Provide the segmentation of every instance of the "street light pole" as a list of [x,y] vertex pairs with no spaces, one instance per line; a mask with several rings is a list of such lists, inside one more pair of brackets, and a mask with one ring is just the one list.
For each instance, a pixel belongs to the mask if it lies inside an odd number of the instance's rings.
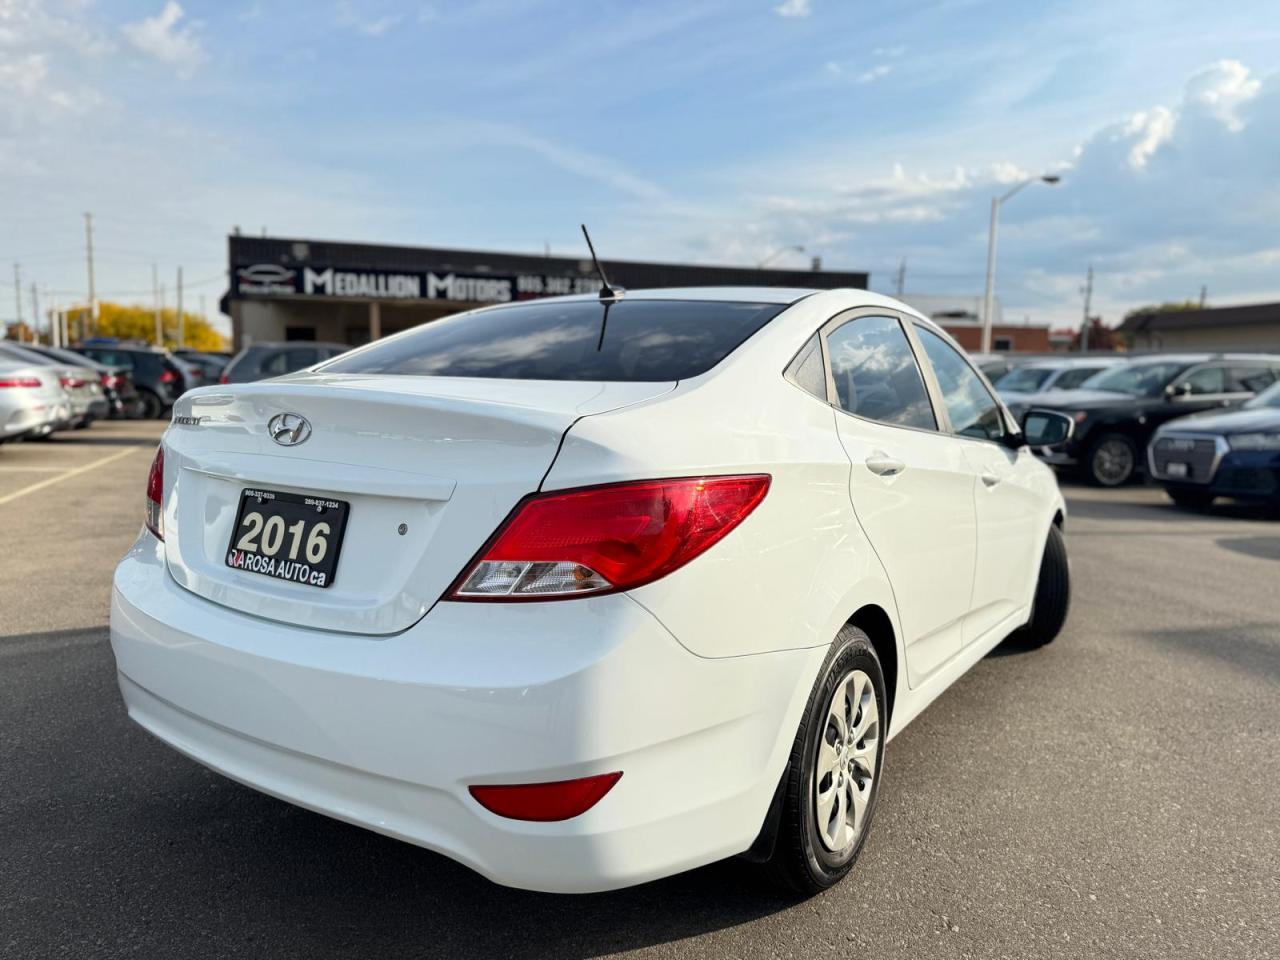
[[1040,181],[1052,186],[1062,179],[1057,175],[1048,174],[1027,179],[1017,184],[1001,196],[993,197],[991,203],[986,279],[982,323],[981,352],[986,353],[991,352],[994,297],[994,288],[999,209],[1002,205],[1027,186]]

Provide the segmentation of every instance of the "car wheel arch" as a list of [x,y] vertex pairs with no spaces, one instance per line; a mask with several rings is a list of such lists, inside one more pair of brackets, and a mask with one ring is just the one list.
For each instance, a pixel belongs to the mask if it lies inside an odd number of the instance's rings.
[[886,706],[886,730],[890,728],[897,691],[899,672],[899,656],[897,635],[891,617],[883,607],[873,602],[860,607],[845,623],[862,630],[869,637],[879,659],[885,682]]

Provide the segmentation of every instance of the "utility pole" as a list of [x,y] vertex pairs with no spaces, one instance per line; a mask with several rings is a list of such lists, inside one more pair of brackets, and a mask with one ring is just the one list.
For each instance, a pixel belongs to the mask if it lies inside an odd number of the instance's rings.
[[184,347],[183,312],[183,267],[178,265],[177,272],[176,297],[177,329],[176,342],[177,348]]
[[1205,308],[1207,297],[1207,285],[1202,285],[1200,290],[1199,305],[1201,309]]
[[40,343],[40,336],[39,329],[41,321],[37,288],[37,284],[33,281],[30,286],[33,316],[32,333],[32,343]]
[[95,289],[92,214],[88,212],[84,213],[85,222],[88,289],[90,324],[91,334],[96,336],[97,332],[98,308]]
[[1087,278],[1085,286],[1081,288],[1084,296],[1083,320],[1080,352],[1084,353],[1089,350],[1090,317],[1094,272],[1091,264],[1087,272]]
[[14,339],[21,343],[22,337],[22,325],[23,321],[21,295],[21,268],[19,263],[14,262],[14,271],[15,305],[16,312],[15,316]]
[[901,257],[896,276],[895,288],[897,297],[902,298],[905,288],[906,264],[906,257]]
[[155,342],[157,347],[163,347],[163,324],[161,310],[161,305],[156,264],[153,263],[152,267],[153,287],[153,308],[155,332]]

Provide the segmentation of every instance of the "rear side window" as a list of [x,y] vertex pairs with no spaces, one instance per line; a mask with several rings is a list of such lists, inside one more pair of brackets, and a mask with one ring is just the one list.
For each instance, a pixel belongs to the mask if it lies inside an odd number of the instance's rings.
[[854,319],[844,324],[828,335],[827,343],[830,366],[839,404],[844,410],[861,417],[890,424],[934,430],[937,425],[919,367],[907,338],[897,319],[871,316]]
[[324,367],[326,372],[548,380],[669,381],[691,378],[709,370],[787,306],[783,304],[693,301],[625,300],[609,304],[591,300],[519,304],[441,319],[353,354],[340,357]]
[[280,350],[266,356],[260,364],[260,372],[267,376],[279,376],[302,369],[317,362],[317,352],[315,348],[301,347]]
[[1102,368],[1078,367],[1064,370],[1053,384],[1054,389],[1073,389],[1078,387],[1095,374]]
[[816,333],[804,346],[787,371],[787,375],[794,383],[821,400],[827,401],[827,383],[819,337]]
[[1243,366],[1231,368],[1229,375],[1227,387],[1229,392],[1259,392],[1265,389],[1275,381],[1275,374],[1269,368],[1261,366]]

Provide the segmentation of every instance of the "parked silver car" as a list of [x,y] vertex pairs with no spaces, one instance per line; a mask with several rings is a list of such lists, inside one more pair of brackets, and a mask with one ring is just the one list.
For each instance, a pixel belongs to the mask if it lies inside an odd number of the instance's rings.
[[10,362],[0,357],[0,443],[28,436],[43,436],[69,424],[71,418],[70,403],[56,373],[46,366]]
[[95,420],[105,418],[109,412],[109,406],[101,385],[99,371],[88,365],[72,365],[62,360],[49,357],[12,342],[0,342],[0,362],[8,362],[45,367],[55,372],[56,379],[65,390],[71,406],[70,426],[77,428],[84,427]]
[[1126,362],[1126,357],[1092,357],[1052,358],[1035,360],[1013,368],[994,382],[994,386],[1015,416],[1021,416],[1028,408],[1052,400],[1045,395],[1057,391],[1078,389],[1089,378],[1102,371]]

